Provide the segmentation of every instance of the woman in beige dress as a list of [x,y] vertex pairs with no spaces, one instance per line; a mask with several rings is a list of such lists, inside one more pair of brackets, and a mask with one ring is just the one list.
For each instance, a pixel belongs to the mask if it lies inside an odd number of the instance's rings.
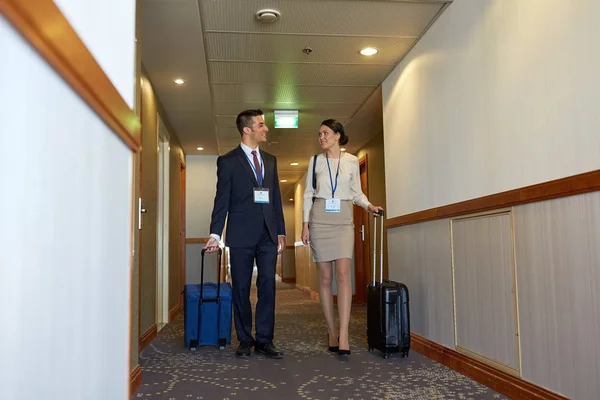
[[[356,156],[341,151],[341,147],[349,141],[340,122],[329,119],[322,122],[319,132],[319,140],[323,152],[317,156],[315,172],[317,189],[313,189],[313,169],[314,157],[310,159],[303,201],[303,219],[302,242],[306,245],[310,243],[313,259],[318,264],[320,298],[328,328],[329,351],[337,351],[340,356],[350,355],[349,336],[348,330],[352,298],[351,261],[354,251],[353,205],[355,204],[371,212],[382,210],[380,206],[373,206],[361,190],[359,164]],[[339,332],[335,326],[333,311],[332,280],[332,262],[335,262],[336,280],[338,291],[338,306],[340,325]]]

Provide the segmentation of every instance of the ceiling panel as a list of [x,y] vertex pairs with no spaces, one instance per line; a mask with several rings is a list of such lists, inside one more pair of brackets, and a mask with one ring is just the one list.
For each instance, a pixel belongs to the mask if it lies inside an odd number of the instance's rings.
[[[207,52],[209,60],[268,61],[301,63],[312,62],[341,64],[346,63],[371,64],[381,64],[392,65],[396,63],[398,59],[406,54],[416,41],[416,38],[383,38],[361,37],[346,37],[336,36],[332,37],[252,34],[217,33],[206,33]],[[359,54],[359,50],[366,47],[373,47],[382,50],[374,56],[366,57]],[[308,56],[302,50],[307,47],[313,50]]]
[[[186,152],[196,154],[196,146],[205,147],[201,154],[222,154],[236,147],[241,139],[234,122],[236,115],[246,108],[260,108],[264,110],[269,133],[265,148],[279,157],[280,171],[292,180],[306,173],[308,159],[320,149],[316,135],[322,121],[329,118],[340,119],[350,137],[347,150],[354,153],[382,131],[381,83],[451,1],[430,0],[141,0],[140,34],[142,63]],[[296,109],[300,111],[299,129],[274,129],[273,124],[273,109]],[[259,23],[254,13],[261,8],[273,8],[281,11],[281,19],[271,24]],[[359,56],[358,50],[366,46],[379,48],[379,53],[372,57]],[[185,85],[177,86],[172,80],[178,77],[185,79]],[[305,46],[314,50],[308,56],[301,51]],[[288,166],[291,161],[301,162],[300,167]]]
[[[419,36],[441,9],[442,3],[371,1],[273,0],[241,1],[237,0],[202,0],[201,5],[206,31],[230,31],[275,33],[314,34],[397,37],[402,36]],[[275,9],[281,13],[281,19],[275,23],[267,24],[258,22],[254,16],[257,11],[264,8]]]
[[[304,174],[307,170],[310,159],[314,154],[313,152],[308,152],[304,153],[300,153],[295,155],[277,155],[278,168],[282,170],[296,171]],[[300,164],[297,166],[290,166],[289,164],[294,162],[298,162]]]
[[341,85],[354,86],[365,85],[378,86],[392,70],[393,66],[385,65],[343,65],[321,64],[283,64],[277,63],[209,62],[212,83],[223,83],[268,84],[285,85]]
[[[139,10],[139,30],[136,36],[144,68],[175,132],[170,132],[177,135],[185,151],[195,148],[194,144],[199,138],[206,144],[205,147],[215,154],[217,150],[213,110],[210,96],[206,95],[210,90],[198,5],[196,0],[168,1],[153,1],[141,0]],[[181,86],[175,84],[173,80],[180,77],[186,80],[186,84]],[[178,113],[181,109],[194,111],[193,117],[188,114],[182,115]],[[200,132],[195,128],[204,127]],[[197,137],[199,132],[202,138]]]
[[[277,138],[304,139],[312,139],[317,137],[319,126],[315,126],[315,128],[311,129],[277,129],[270,126],[268,135],[269,141],[273,141]],[[232,138],[236,139],[240,137],[239,133],[237,129],[231,128],[218,128],[218,134],[219,138]]]
[[271,152],[278,155],[292,155],[297,154],[300,152],[306,154],[320,153],[321,149],[318,138],[315,134],[313,138],[299,139],[288,138],[285,140],[281,140],[276,144],[272,144],[267,146],[267,151]]
[[332,102],[344,102],[363,103],[376,88],[376,86],[308,86],[283,85],[279,86],[269,85],[225,84],[213,84],[214,102],[221,102],[235,101],[248,102],[259,102],[263,103],[272,102],[319,102],[323,103]]
[[235,115],[243,110],[250,109],[261,109],[265,112],[275,110],[299,110],[300,113],[305,112],[314,114],[316,113],[351,117],[361,105],[361,103],[265,103],[261,102],[243,103],[233,102],[221,103],[215,103],[215,113],[221,115]]

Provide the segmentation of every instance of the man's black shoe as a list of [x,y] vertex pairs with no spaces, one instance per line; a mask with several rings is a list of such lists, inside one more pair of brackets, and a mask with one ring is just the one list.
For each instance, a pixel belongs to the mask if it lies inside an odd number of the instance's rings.
[[236,356],[239,357],[249,357],[251,354],[252,342],[241,342],[236,352]]
[[268,358],[275,359],[280,359],[283,357],[283,353],[277,348],[275,346],[273,343],[256,343],[255,348],[255,352],[256,352],[263,355]]

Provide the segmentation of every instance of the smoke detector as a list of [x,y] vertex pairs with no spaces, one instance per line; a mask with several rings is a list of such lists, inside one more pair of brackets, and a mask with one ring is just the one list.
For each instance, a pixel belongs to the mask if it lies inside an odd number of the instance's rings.
[[257,20],[264,23],[271,23],[277,21],[280,17],[280,12],[276,10],[270,9],[263,9],[258,11],[255,15]]

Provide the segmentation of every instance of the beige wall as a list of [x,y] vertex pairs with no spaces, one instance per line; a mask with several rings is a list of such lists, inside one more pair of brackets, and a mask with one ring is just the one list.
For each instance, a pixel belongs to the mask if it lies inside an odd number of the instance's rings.
[[[188,156],[186,158],[187,165],[186,182],[187,187],[186,194],[186,238],[191,239],[208,238],[210,234],[210,224],[216,190],[217,177],[216,172],[216,164],[217,156]],[[201,261],[201,250],[205,243],[186,243],[186,283],[200,283]],[[205,281],[216,282],[217,278],[217,256],[212,254],[207,254],[205,261]]]
[[296,285],[304,289],[319,293],[318,274],[314,261],[313,263],[310,247],[302,245],[301,241],[303,214],[303,196],[305,188],[306,173],[296,185],[294,189],[294,207],[295,225],[294,229],[295,237],[295,259]]
[[[132,372],[138,364],[139,342],[138,344],[139,318],[139,238],[138,224],[139,220],[138,207],[138,203],[140,184],[140,167],[141,153],[136,153],[133,157],[133,194],[131,208],[133,210],[132,217],[132,253],[131,282],[131,326],[130,339],[131,343],[130,352],[130,368]],[[135,30],[136,30],[135,55],[135,79],[133,83],[134,89],[134,111],[141,121],[141,89],[140,82],[142,74],[141,57],[139,33],[140,25],[140,13],[136,11]],[[140,0],[136,0],[136,10],[139,10]]]
[[[383,137],[383,132],[380,132],[366,145],[361,148],[357,154],[358,159],[367,156],[367,169],[368,193],[365,193],[372,204],[380,206],[387,210],[386,203],[385,180],[385,155]],[[365,249],[371,256],[373,249],[373,240],[375,232],[373,230],[373,221],[372,214],[368,214],[369,221],[370,239],[365,245]],[[384,279],[388,276],[387,238],[387,233],[384,229],[383,239],[384,247]],[[378,220],[377,233],[377,246],[379,246],[380,235],[380,220]],[[380,256],[379,247],[377,249],[377,268],[379,268]],[[368,259],[372,260],[372,256]]]
[[[180,249],[182,237],[179,232],[185,231],[185,226],[181,225],[180,212],[185,212],[184,207],[182,210],[182,204],[181,191],[181,173],[182,166],[185,162],[185,155],[177,135],[171,133],[170,140],[170,146],[169,187],[169,295],[169,310],[171,310],[180,303],[182,297],[181,292],[185,283],[181,274],[181,254]],[[174,131],[169,125],[169,133]],[[162,111],[160,111],[161,115],[167,115]],[[162,109],[159,102],[159,111]]]
[[597,72],[600,68],[600,52],[595,51],[599,37],[596,16],[600,14],[600,3],[596,0],[578,0],[577,7],[565,0],[454,0],[382,85],[387,174],[393,173],[394,179],[388,182],[389,218],[594,170],[600,168],[600,124],[596,105],[600,103]]
[[[36,18],[45,17],[43,8],[31,2],[2,2],[0,13],[0,45],[4,62],[0,63],[0,189],[0,292],[2,330],[0,346],[1,399],[37,399],[86,400],[124,399],[128,390],[128,376],[131,243],[132,149],[118,136],[122,131],[107,122],[127,118],[131,125],[125,128],[127,132],[136,122],[127,108],[133,106],[133,36],[134,2],[127,0],[118,3],[111,1],[94,4],[97,14],[91,15],[88,8],[74,2],[61,2],[61,12],[52,15],[52,25],[34,26],[29,24]],[[79,76],[72,67],[74,60],[92,61],[90,52],[111,81],[100,84],[91,80],[101,69],[91,68],[89,76]],[[44,38],[44,51],[39,52],[38,29],[54,31]],[[73,24],[76,34],[64,28],[63,22]],[[86,50],[74,44],[76,38],[85,42]],[[67,60],[59,56],[66,51],[72,56]],[[125,114],[114,114],[115,109],[126,110]],[[125,103],[117,98],[120,89]],[[112,30],[105,29],[109,19]],[[102,99],[111,98],[109,105]]]
[[411,331],[429,339],[472,356],[480,355],[482,360],[531,382],[574,399],[600,399],[599,365],[600,349],[597,344],[600,339],[600,302],[597,295],[600,291],[600,252],[597,245],[600,241],[600,192],[586,194],[515,207],[497,215],[482,215],[468,224],[446,219],[393,228],[389,232],[391,269],[389,278],[406,283],[410,291]]
[[295,218],[295,206],[294,201],[290,201],[293,197],[294,192],[290,191],[286,196],[282,197],[283,206],[286,229],[286,249],[282,255],[280,255],[278,263],[278,273],[281,278],[290,279],[295,278],[296,274],[295,267],[295,249],[294,245],[295,239],[295,227],[296,223]]
[[157,100],[150,82],[144,72],[142,78],[141,108],[142,138],[141,167],[140,173],[141,179],[141,188],[140,193],[143,208],[147,210],[142,216],[142,228],[140,232],[140,319],[139,335],[143,335],[156,321],[156,287],[157,253],[158,164]]
[[[596,70],[600,69],[600,53],[591,51],[598,39],[596,16],[600,13],[600,3],[594,0],[580,0],[576,8],[561,0],[455,0],[383,84],[385,146],[386,181],[388,217],[395,217],[589,171],[600,169],[600,127],[597,110],[589,104],[600,104]],[[412,331],[436,342],[480,358],[484,362],[500,364],[523,379],[574,399],[600,399],[599,363],[600,314],[600,254],[596,244],[600,242],[600,194],[596,192],[510,208],[499,221],[488,215],[477,223],[460,225],[445,219],[394,228],[389,231],[390,278],[405,282],[410,289]]]

